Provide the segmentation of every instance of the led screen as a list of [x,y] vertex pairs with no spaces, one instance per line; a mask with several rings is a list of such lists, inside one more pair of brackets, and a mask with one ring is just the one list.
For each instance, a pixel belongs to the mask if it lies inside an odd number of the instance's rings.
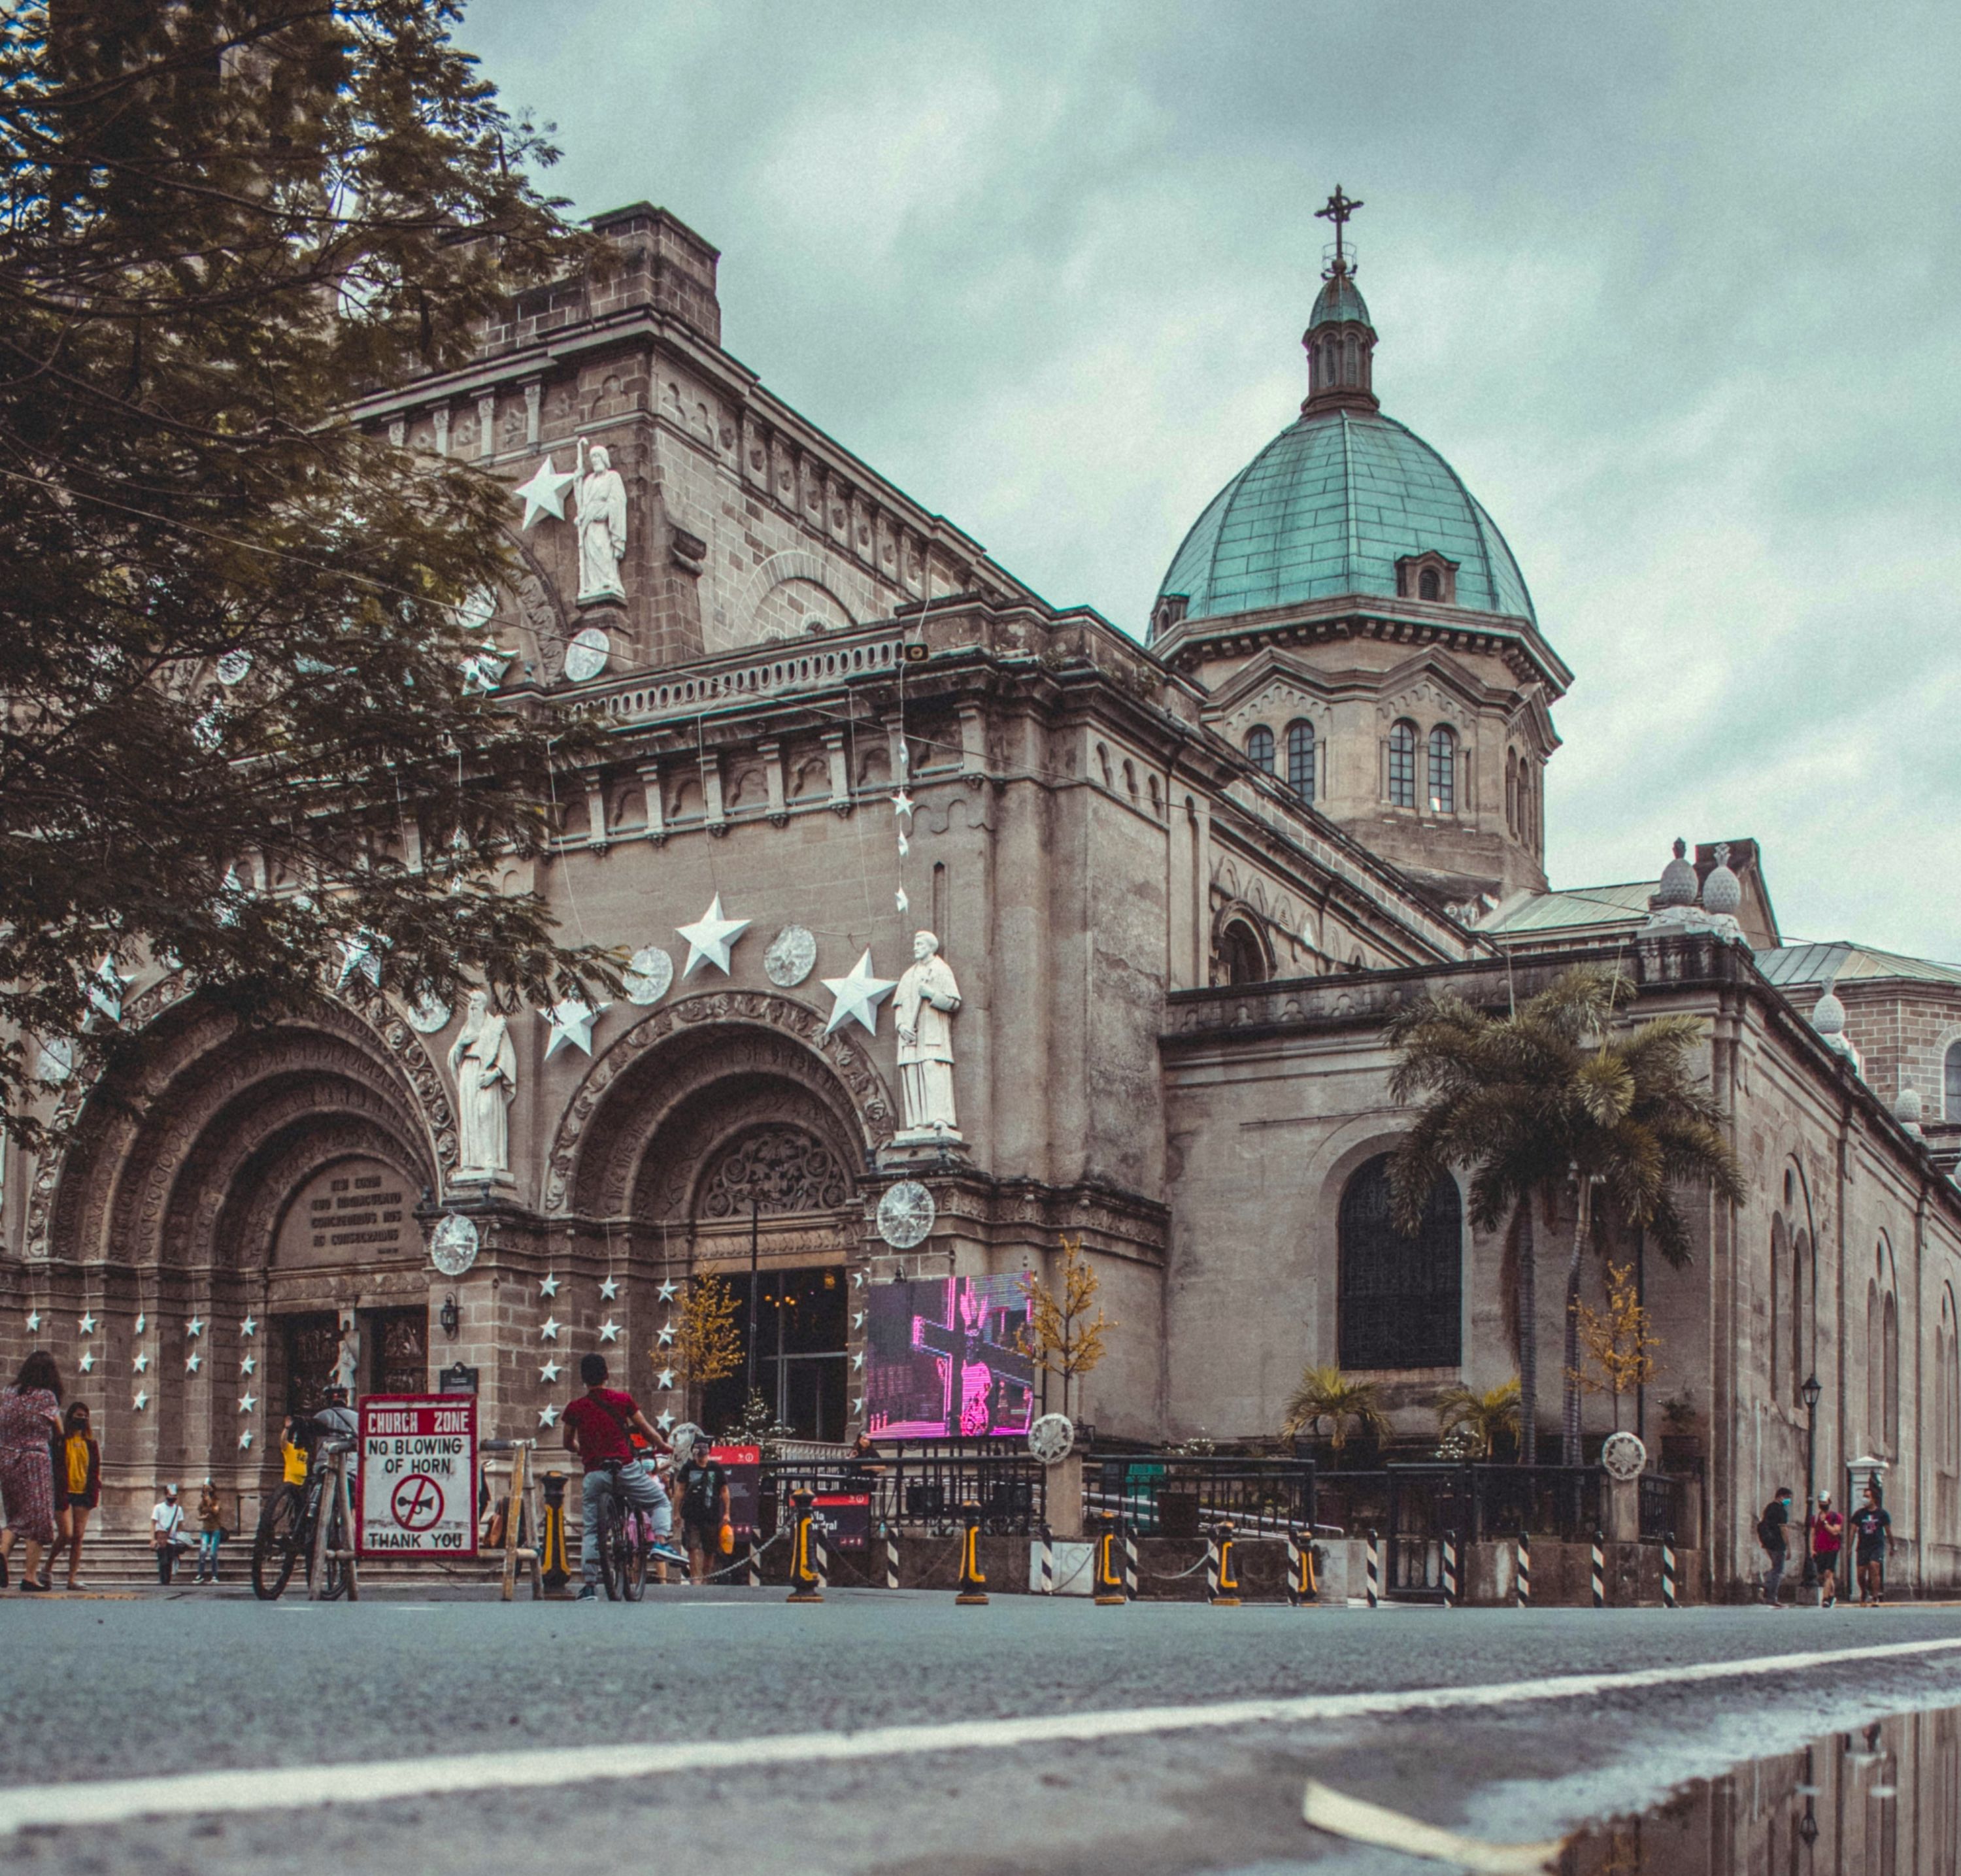
[[869,1292],[867,1425],[872,1436],[891,1438],[1022,1433],[1029,1425],[1034,1403],[1035,1365],[1018,1345],[1017,1333],[1028,1321],[1026,1299],[1019,1275],[902,1281],[875,1286]]

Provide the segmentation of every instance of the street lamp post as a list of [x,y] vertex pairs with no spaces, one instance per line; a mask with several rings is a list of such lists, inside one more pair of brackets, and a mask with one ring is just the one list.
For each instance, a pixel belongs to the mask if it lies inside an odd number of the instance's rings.
[[1816,1483],[1815,1480],[1816,1412],[1822,1386],[1814,1373],[1807,1376],[1800,1389],[1800,1396],[1807,1412],[1806,1511],[1804,1531],[1806,1552],[1802,1581],[1804,1588],[1815,1588],[1818,1584],[1813,1542],[1813,1527],[1816,1514]]

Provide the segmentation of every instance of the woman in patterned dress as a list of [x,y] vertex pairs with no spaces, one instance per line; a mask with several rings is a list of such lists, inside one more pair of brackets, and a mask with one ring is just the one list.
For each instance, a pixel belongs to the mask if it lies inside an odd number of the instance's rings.
[[41,1578],[43,1553],[53,1546],[56,1536],[49,1442],[62,1431],[59,1408],[62,1386],[53,1357],[44,1350],[29,1354],[12,1388],[0,1391],[0,1495],[7,1506],[8,1529],[0,1535],[0,1560],[6,1557],[17,1535],[26,1543],[26,1561],[20,1587],[23,1593],[46,1588]]

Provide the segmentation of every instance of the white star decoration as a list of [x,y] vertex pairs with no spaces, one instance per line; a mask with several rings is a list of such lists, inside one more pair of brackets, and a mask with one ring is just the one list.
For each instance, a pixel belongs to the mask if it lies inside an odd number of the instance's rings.
[[853,1287],[856,1288],[863,1288],[865,1280],[865,1274],[863,1269],[854,1270],[853,1275]]
[[187,1325],[187,1334],[188,1337],[193,1338],[201,1336],[204,1326],[203,1320],[194,1315]]
[[79,1332],[84,1336],[91,1335],[96,1326],[96,1320],[91,1313],[85,1313],[80,1319]]
[[247,1429],[241,1434],[238,1444],[240,1450],[244,1450],[250,1449],[253,1443],[253,1435],[251,1429]]
[[541,1281],[540,1289],[540,1297],[548,1299],[555,1297],[560,1287],[560,1284],[554,1274],[548,1272],[547,1275]]
[[670,1430],[674,1424],[674,1417],[671,1412],[665,1410],[657,1417],[655,1423],[658,1428],[664,1433]]
[[80,1372],[84,1374],[91,1373],[94,1364],[94,1358],[92,1351],[84,1352],[77,1365]]
[[134,1325],[134,1333],[139,1337],[145,1332],[146,1324],[146,1315],[140,1312]]
[[576,997],[560,1001],[550,1011],[539,1013],[550,1026],[551,1032],[544,1054],[547,1061],[562,1045],[569,1044],[590,1056],[591,1053],[591,1026],[611,1005],[604,1003],[595,1009]]
[[544,1428],[549,1428],[556,1424],[558,1415],[557,1410],[554,1405],[547,1404],[539,1410],[539,1425]]
[[674,1380],[674,1370],[670,1367],[661,1369],[655,1378],[655,1386],[663,1391],[670,1391],[673,1389]]
[[855,1329],[862,1326],[866,1319],[866,1312],[855,1312],[852,1317],[852,1327]]
[[554,1318],[548,1316],[540,1329],[541,1338],[545,1340],[555,1342],[557,1338],[561,1326]]
[[555,1382],[562,1371],[561,1365],[554,1358],[548,1360],[540,1372],[540,1381],[548,1383]]
[[868,1032],[875,1035],[878,1007],[896,987],[896,980],[880,980],[872,974],[869,946],[847,977],[821,980],[834,998],[834,1010],[824,1031],[827,1036],[848,1020],[856,1019]]
[[676,1285],[670,1280],[664,1280],[657,1290],[656,1295],[658,1300],[668,1303],[672,1300],[676,1293]]
[[609,1275],[601,1283],[599,1287],[600,1300],[616,1300],[617,1293],[617,1281]]
[[910,908],[910,901],[902,886],[896,891],[894,895],[896,910],[901,915],[907,914]]
[[505,670],[514,660],[515,654],[505,652],[493,640],[486,639],[476,652],[462,660],[463,688],[466,694],[477,690],[486,694],[494,692],[500,685]]
[[376,951],[375,934],[363,930],[340,941],[342,961],[336,976],[336,989],[344,988],[352,978],[358,975],[366,978],[370,984],[378,987],[381,973],[381,961]]
[[134,1358],[132,1364],[133,1371],[139,1374],[144,1374],[148,1364],[149,1358],[147,1352],[139,1351]]
[[603,1342],[617,1342],[620,1332],[619,1326],[609,1317],[607,1320],[600,1326],[598,1333],[600,1341]]
[[132,1399],[132,1408],[134,1411],[141,1412],[145,1409],[148,1397],[146,1390],[139,1389]]
[[528,529],[542,513],[563,520],[565,492],[577,480],[576,474],[556,473],[550,452],[530,480],[515,490],[512,497],[522,503],[525,511],[520,529]]
[[914,806],[910,796],[903,786],[890,798],[896,816],[903,816],[910,819],[914,812]]
[[864,1356],[862,1351],[853,1355],[851,1366],[853,1373],[862,1370],[864,1364]]
[[257,1398],[248,1391],[238,1399],[238,1411],[242,1414],[248,1414],[254,1411]]
[[853,1406],[852,1412],[854,1416],[862,1413],[865,1403],[865,1397],[861,1395],[855,1398]]
[[703,962],[710,962],[725,975],[729,972],[731,948],[752,921],[730,920],[723,916],[719,892],[702,919],[692,924],[676,928],[678,934],[689,944],[689,956],[681,974],[685,978]]
[[202,1358],[199,1354],[193,1353],[187,1357],[186,1363],[186,1373],[195,1375],[201,1368]]
[[671,1345],[674,1338],[674,1330],[673,1323],[671,1319],[661,1327],[657,1335],[657,1345],[665,1348]]
[[253,1356],[247,1354],[241,1358],[241,1377],[250,1377],[256,1370],[256,1360]]
[[38,1310],[30,1311],[26,1319],[26,1326],[30,1333],[38,1332],[41,1319]]
[[249,1338],[253,1337],[256,1332],[256,1319],[249,1315],[243,1321],[241,1326],[242,1335]]
[[123,994],[129,984],[135,980],[121,972],[113,954],[105,953],[95,972],[88,987],[88,1000],[92,1007],[113,1023],[122,1020]]

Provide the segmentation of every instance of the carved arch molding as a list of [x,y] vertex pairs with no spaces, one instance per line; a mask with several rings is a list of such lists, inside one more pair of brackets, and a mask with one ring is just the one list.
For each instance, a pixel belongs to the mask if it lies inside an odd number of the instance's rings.
[[699,994],[653,1012],[617,1040],[594,1064],[566,1108],[552,1147],[544,1192],[547,1212],[679,1218],[707,1197],[700,1179],[736,1142],[767,1128],[802,1132],[837,1167],[837,1179],[815,1179],[819,1188],[832,1190],[894,1131],[896,1112],[881,1074],[863,1050],[839,1034],[826,1035],[817,1012],[791,999],[751,991]]
[[270,1227],[291,1192],[276,1188],[330,1159],[359,1151],[384,1159],[419,1184],[434,1185],[457,1156],[453,1117],[438,1071],[420,1040],[384,996],[353,1003],[327,998],[278,1027],[253,1031],[228,1013],[189,995],[180,977],[155,984],[129,1003],[125,1020],[147,1031],[145,1051],[126,1072],[106,1083],[71,1087],[59,1115],[74,1128],[65,1150],[38,1169],[28,1204],[28,1253],[128,1265],[236,1263]]

